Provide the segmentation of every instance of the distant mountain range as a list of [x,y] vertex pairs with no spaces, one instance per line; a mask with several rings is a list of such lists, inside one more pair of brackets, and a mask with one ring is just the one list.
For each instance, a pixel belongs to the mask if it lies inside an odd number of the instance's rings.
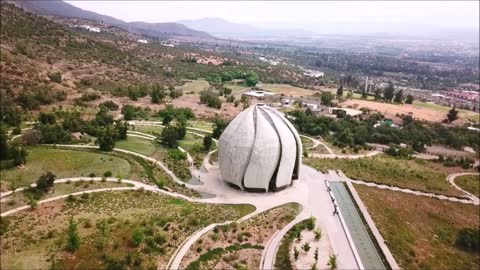
[[48,15],[72,18],[79,18],[97,21],[116,26],[131,32],[157,37],[186,36],[200,38],[213,38],[210,34],[197,30],[193,30],[182,24],[173,22],[169,23],[157,23],[135,22],[126,22],[112,17],[81,9],[60,0],[38,1],[9,1],[30,12],[41,15]]
[[219,18],[201,18],[203,19],[177,21],[177,23],[183,24],[192,29],[207,32],[217,37],[222,38],[243,39],[247,40],[252,39],[260,39],[258,40],[277,38],[286,38],[307,37],[314,34],[310,31],[302,29],[289,27],[259,27],[246,24],[236,23]]

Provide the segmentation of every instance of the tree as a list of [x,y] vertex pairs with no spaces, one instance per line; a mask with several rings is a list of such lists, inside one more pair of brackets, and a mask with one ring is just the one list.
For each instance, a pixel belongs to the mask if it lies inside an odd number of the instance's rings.
[[2,124],[0,124],[0,160],[5,160],[8,158],[9,152],[9,147],[8,142],[7,131],[4,125]]
[[203,140],[203,144],[206,151],[210,150],[211,146],[213,141],[211,135],[206,135]]
[[342,131],[341,131],[338,137],[338,141],[346,145],[353,145],[354,140],[353,135],[350,129],[348,128],[346,128]]
[[394,96],[395,90],[395,88],[393,82],[389,81],[387,86],[384,90],[384,94],[383,96],[385,101],[390,102],[391,102]]
[[56,123],[56,119],[54,114],[50,113],[41,112],[38,117],[38,121],[42,123],[43,124],[48,124],[52,125]]
[[162,102],[166,95],[165,92],[161,86],[155,86],[151,88],[153,89],[152,90],[150,95],[151,97],[151,102],[157,104]]
[[458,119],[458,109],[457,111],[455,107],[453,107],[447,114],[448,121],[451,123],[452,122]]
[[163,144],[169,147],[174,148],[178,147],[177,138],[178,140],[178,132],[176,127],[172,126],[168,126],[164,128],[163,129],[159,137],[159,139],[161,142]]
[[399,103],[403,103],[403,90],[400,90],[395,93],[394,102]]
[[97,139],[95,143],[99,145],[99,150],[102,151],[112,151],[115,146],[115,141],[116,135],[114,130],[109,126],[106,128],[101,128]]
[[408,104],[413,104],[414,98],[414,96],[410,94],[408,94],[406,98],[406,99],[405,103]]
[[96,224],[97,232],[96,239],[97,247],[101,250],[103,251],[108,244],[110,240],[111,233],[111,229],[109,224],[106,219],[102,219],[101,221]]
[[254,86],[258,83],[259,79],[257,74],[254,72],[248,72],[245,78],[245,82],[247,86]]
[[72,216],[69,221],[69,224],[67,230],[67,242],[66,249],[71,252],[77,251],[80,246],[80,238],[78,234],[77,227],[77,223],[73,220]]
[[381,98],[381,91],[378,87],[377,89],[375,89],[374,95],[374,99],[376,100],[380,100]]
[[318,246],[315,250],[314,257],[315,261],[318,261],[319,254],[318,253],[318,249],[319,251]]
[[299,256],[299,252],[297,248],[295,246],[294,248],[294,257],[295,261],[297,261]]
[[328,92],[322,92],[321,97],[321,102],[323,105],[330,106],[333,99],[334,98],[332,93]]
[[24,145],[17,141],[13,141],[9,147],[9,155],[12,160],[13,158],[13,165],[16,166],[27,163],[26,162],[26,160],[27,152]]
[[212,137],[218,139],[223,132],[226,127],[228,126],[228,122],[220,118],[214,119]]
[[337,90],[337,92],[336,93],[338,97],[342,97],[343,96],[344,88],[343,90],[343,85],[341,85]]
[[119,140],[123,140],[127,139],[127,134],[128,128],[129,126],[127,122],[117,120],[115,123],[114,127],[115,131],[115,139]]
[[48,172],[43,174],[37,179],[36,184],[36,189],[43,192],[47,192],[53,186],[56,176],[52,172],[48,171]]

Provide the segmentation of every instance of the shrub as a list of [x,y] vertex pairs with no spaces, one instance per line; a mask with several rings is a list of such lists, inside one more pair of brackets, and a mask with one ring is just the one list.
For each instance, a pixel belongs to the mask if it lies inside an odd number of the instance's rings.
[[320,229],[316,229],[315,231],[314,229],[315,239],[317,241],[321,239],[321,231]]
[[295,246],[294,248],[294,257],[295,261],[297,261],[299,256],[299,252],[297,248]]
[[457,247],[466,251],[474,252],[478,253],[480,250],[480,230],[478,229],[474,229],[467,228],[460,230],[457,234],[455,243]]
[[132,246],[137,247],[139,246],[144,239],[145,237],[144,231],[140,228],[137,228],[134,232],[132,236],[131,242]]
[[21,129],[19,127],[15,127],[12,131],[12,135],[17,135],[21,134]]
[[306,252],[308,252],[310,249],[311,248],[308,242],[306,242],[302,245],[302,249]]
[[48,74],[48,76],[50,79],[52,81],[59,84],[62,82],[62,76],[60,72],[56,72]]
[[306,226],[307,229],[311,231],[312,230],[315,228],[315,219],[314,217],[310,217],[307,221]]
[[105,171],[103,175],[106,177],[111,177],[112,176],[112,172],[110,171],[106,171],[106,173]]
[[80,244],[80,238],[77,231],[77,225],[73,218],[70,218],[69,224],[67,230],[67,244],[66,249],[71,252],[73,252],[77,250],[79,248]]

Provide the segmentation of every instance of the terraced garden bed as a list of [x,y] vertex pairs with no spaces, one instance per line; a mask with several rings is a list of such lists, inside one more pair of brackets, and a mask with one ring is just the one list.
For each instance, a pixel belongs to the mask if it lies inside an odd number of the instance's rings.
[[[138,269],[165,268],[168,261],[179,244],[188,236],[198,229],[211,223],[240,218],[251,207],[231,205],[215,205],[191,203],[186,201],[139,190],[95,193],[66,200],[60,200],[40,205],[34,210],[26,210],[1,220],[2,241],[0,245],[2,269],[30,269],[35,268],[74,269],[116,269],[131,268]],[[67,251],[66,230],[71,217],[76,224],[80,242],[79,248],[73,252]]]

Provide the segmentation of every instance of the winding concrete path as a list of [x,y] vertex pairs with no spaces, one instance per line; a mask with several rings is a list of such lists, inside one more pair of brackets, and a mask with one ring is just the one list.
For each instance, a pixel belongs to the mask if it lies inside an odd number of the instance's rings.
[[470,200],[472,200],[475,205],[479,205],[480,203],[480,198],[475,195],[465,190],[458,186],[455,182],[455,178],[460,176],[469,175],[478,175],[479,177],[479,183],[480,181],[480,174],[478,173],[454,173],[456,174],[452,174],[447,177],[447,181],[458,190],[466,194]]
[[[113,151],[114,151],[131,155],[139,157],[147,161],[148,161],[162,169],[168,175],[177,183],[181,185],[185,185],[185,186],[190,188],[194,188],[195,185],[191,185],[181,180],[170,170],[169,170],[167,166],[161,162],[153,158],[140,154],[139,153],[127,150],[118,148],[114,148]],[[68,148],[89,149],[98,149],[98,146],[86,145],[76,145],[62,144],[58,144],[55,146],[62,148]],[[49,145],[47,146],[51,146],[53,145]]]
[[327,151],[330,154],[334,154],[333,150],[328,146],[324,143],[312,137],[300,134],[300,136],[308,139],[312,141],[315,144],[312,146],[306,148],[308,149],[312,149],[318,146],[318,145],[322,145]]

